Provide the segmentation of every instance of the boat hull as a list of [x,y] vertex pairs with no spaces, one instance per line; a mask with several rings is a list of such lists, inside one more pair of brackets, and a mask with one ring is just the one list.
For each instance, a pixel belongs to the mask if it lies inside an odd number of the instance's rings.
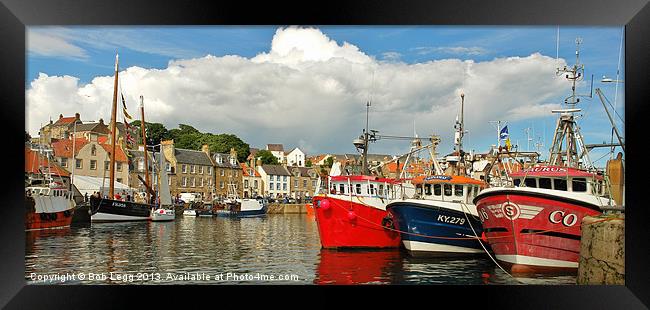
[[[357,202],[345,199],[346,196],[318,196],[313,198],[313,203],[322,247],[327,249],[350,248],[398,248],[400,245],[400,236],[398,232],[387,229],[382,226],[382,221],[388,213],[385,209],[364,203],[361,201]],[[323,207],[328,204],[327,208]]]
[[102,199],[91,197],[90,202],[93,209],[97,209],[96,213],[92,215],[91,220],[93,223],[98,222],[110,222],[133,221],[147,221],[150,219],[151,211],[155,206],[151,205],[132,202],[106,199]]
[[493,191],[488,195],[478,196],[476,202],[478,212],[488,241],[495,254],[495,258],[513,273],[562,272],[577,272],[580,248],[581,228],[582,217],[600,214],[596,206],[590,206],[586,204],[558,197],[536,195],[524,192],[502,191]]
[[259,210],[234,211],[226,210],[217,210],[214,214],[218,217],[257,217],[264,216],[268,213],[266,213],[266,208]]
[[[69,204],[69,209],[56,212],[43,212],[37,213],[36,210],[41,208],[35,208],[35,200],[31,197],[26,197],[25,230],[28,231],[65,228],[70,227],[74,214],[74,202],[68,200],[63,202]],[[38,197],[42,200],[48,199],[51,197]]]
[[435,256],[457,256],[483,254],[485,251],[478,239],[470,239],[476,237],[474,231],[480,237],[482,233],[481,221],[476,216],[456,210],[445,208],[442,202],[429,201],[422,203],[411,200],[390,203],[386,208],[394,219],[395,228],[401,232],[401,238],[404,246],[412,256],[430,255]]
[[176,216],[175,215],[175,211],[171,209],[159,209],[155,210],[151,213],[150,220],[154,222],[162,222],[171,221],[175,220]]

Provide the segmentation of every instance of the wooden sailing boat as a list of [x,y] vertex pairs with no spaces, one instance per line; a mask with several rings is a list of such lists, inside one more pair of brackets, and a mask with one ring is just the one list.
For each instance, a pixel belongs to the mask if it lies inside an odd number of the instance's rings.
[[[98,210],[91,218],[92,223],[93,222],[139,221],[145,221],[150,219],[151,213],[156,207],[150,199],[146,201],[150,203],[139,203],[132,201],[115,199],[114,191],[115,173],[116,135],[117,102],[118,80],[119,56],[116,54],[114,88],[112,106],[111,125],[110,177],[109,192],[108,197],[98,197],[94,196],[90,198],[90,203],[93,208]],[[146,147],[145,149],[145,157],[146,155]]]

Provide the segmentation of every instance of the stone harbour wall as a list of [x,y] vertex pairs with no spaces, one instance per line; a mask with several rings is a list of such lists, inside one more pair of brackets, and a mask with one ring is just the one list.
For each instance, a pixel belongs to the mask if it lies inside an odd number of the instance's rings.
[[590,284],[625,285],[625,225],[624,214],[604,214],[597,216],[590,216],[584,217],[581,226],[581,246],[577,280],[577,284]]

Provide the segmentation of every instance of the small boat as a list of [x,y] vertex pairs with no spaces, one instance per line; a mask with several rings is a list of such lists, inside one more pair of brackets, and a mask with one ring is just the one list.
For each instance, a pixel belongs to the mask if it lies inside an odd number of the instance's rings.
[[[40,145],[36,151],[27,146],[25,148],[26,155],[25,168],[26,176],[28,181],[25,191],[25,230],[29,231],[33,230],[54,229],[69,227],[72,221],[75,209],[75,204],[72,191],[65,187],[62,177],[68,173],[58,166],[52,168],[49,153]],[[55,176],[61,178],[60,182],[53,180]]]
[[151,221],[157,222],[162,221],[173,221],[175,218],[175,211],[172,209],[168,209],[158,208],[160,209],[153,210],[151,214]]
[[229,189],[228,198],[223,201],[213,212],[217,217],[253,217],[266,216],[267,210],[267,205],[262,200],[252,199],[240,199],[237,195],[235,184],[229,184]]
[[189,216],[196,217],[197,215],[197,211],[193,209],[187,209],[189,210],[184,210],[182,213],[183,216]]

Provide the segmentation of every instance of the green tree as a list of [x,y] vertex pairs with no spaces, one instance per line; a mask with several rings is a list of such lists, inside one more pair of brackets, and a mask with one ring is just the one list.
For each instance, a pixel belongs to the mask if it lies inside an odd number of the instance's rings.
[[30,134],[26,131],[25,132],[25,142],[27,142],[31,140],[31,138]]
[[219,134],[215,135],[210,133],[205,134],[201,144],[208,144],[211,152],[224,153],[229,153],[231,148],[234,148],[237,153],[237,160],[240,162],[245,162],[247,158],[250,153],[250,149],[249,145],[233,134]]
[[[158,144],[163,140],[171,139],[171,135],[164,125],[160,123],[153,123],[145,122],[145,127],[147,139],[147,145],[154,145]],[[137,132],[141,133],[140,127],[141,121],[137,120],[132,122],[131,121],[131,125],[137,128]],[[137,142],[141,143],[141,140]]]
[[305,163],[305,166],[308,167],[312,167],[313,164],[312,164],[311,160],[307,160]]
[[277,157],[274,156],[270,151],[266,150],[261,150],[256,153],[256,157],[260,158],[262,162],[262,164],[272,164],[276,165],[279,164]]
[[328,167],[326,168],[331,168],[333,164],[334,158],[330,156],[330,157],[327,158],[324,162],[324,166]]

